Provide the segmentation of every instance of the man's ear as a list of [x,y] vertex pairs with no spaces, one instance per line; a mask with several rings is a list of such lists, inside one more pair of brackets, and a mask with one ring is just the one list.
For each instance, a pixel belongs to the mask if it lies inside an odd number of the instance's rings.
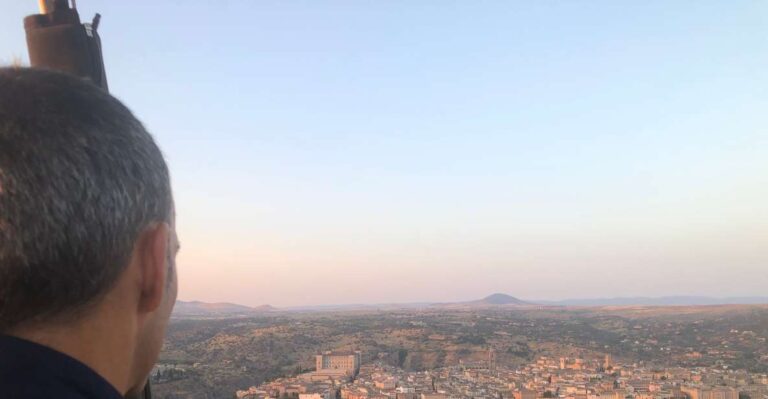
[[146,313],[155,311],[161,305],[167,284],[165,283],[169,277],[167,269],[168,250],[170,234],[170,229],[168,223],[158,223],[151,226],[144,231],[138,241],[140,246],[138,255],[140,276],[140,284],[139,311]]

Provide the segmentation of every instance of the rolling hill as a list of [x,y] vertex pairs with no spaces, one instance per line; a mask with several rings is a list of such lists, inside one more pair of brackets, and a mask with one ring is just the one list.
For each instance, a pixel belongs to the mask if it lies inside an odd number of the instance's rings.
[[198,301],[179,301],[176,302],[173,312],[173,316],[178,317],[220,317],[246,315],[269,312],[276,309],[269,305],[264,305],[257,307],[251,307],[230,303],[209,303]]

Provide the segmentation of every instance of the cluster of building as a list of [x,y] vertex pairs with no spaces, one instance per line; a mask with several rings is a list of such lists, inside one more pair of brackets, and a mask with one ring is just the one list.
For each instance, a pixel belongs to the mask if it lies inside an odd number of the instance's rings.
[[358,350],[354,352],[326,352],[316,355],[315,364],[317,369],[313,372],[304,373],[294,377],[280,379],[244,390],[236,391],[237,399],[295,398],[302,399],[338,399],[339,387],[354,380],[361,370],[361,354]]
[[495,399],[511,398],[518,399],[725,399],[768,399],[768,375],[716,368],[655,367],[639,364],[622,364],[614,362],[610,355],[600,358],[542,357],[530,364],[514,369],[497,366],[492,351],[486,363],[466,364],[426,371],[410,372],[379,362],[360,366],[360,352],[352,353],[325,353],[317,356],[315,372],[278,380],[235,393],[239,399],[295,398],[300,399],[457,399],[462,398]]

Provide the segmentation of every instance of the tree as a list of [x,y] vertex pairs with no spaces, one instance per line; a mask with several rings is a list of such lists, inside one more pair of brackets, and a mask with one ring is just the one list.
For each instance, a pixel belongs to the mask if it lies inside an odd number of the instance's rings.
[[408,352],[406,349],[400,349],[398,352],[398,366],[402,368],[405,362]]

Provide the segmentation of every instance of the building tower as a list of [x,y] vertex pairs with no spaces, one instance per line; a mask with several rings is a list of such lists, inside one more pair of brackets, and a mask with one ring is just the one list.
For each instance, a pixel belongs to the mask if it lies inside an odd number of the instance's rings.
[[493,348],[491,347],[490,346],[488,353],[488,369],[491,370],[495,370],[496,368],[496,354]]
[[605,357],[604,361],[603,368],[607,370],[609,368],[613,367],[613,363],[611,354],[606,354]]

